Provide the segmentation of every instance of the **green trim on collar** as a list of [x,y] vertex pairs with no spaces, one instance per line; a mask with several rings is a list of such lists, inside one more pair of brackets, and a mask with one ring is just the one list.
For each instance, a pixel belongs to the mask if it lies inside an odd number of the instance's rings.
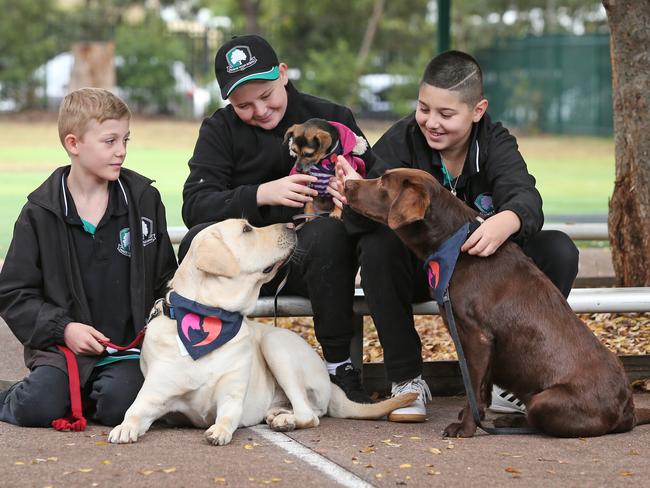
[[93,236],[95,235],[96,231],[96,226],[82,218],[80,218],[84,231]]
[[131,354],[133,355],[112,356],[108,356],[104,357],[97,361],[95,367],[103,366],[109,364],[119,361],[123,360],[132,359],[140,359],[140,354]]
[[442,168],[443,176],[443,185],[447,186],[451,186],[451,185],[456,178],[452,177],[447,168],[443,160],[441,159]]

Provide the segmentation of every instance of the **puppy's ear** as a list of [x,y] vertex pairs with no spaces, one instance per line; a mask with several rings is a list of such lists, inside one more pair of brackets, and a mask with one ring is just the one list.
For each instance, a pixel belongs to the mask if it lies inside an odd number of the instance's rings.
[[317,149],[323,150],[327,150],[331,146],[332,142],[332,138],[330,134],[326,131],[322,130],[317,130],[315,136],[319,143],[319,148]]
[[289,140],[289,139],[293,137],[296,127],[297,129],[298,124],[293,124],[286,132],[283,140],[283,144],[286,144]]
[[388,226],[392,229],[396,229],[403,226],[423,219],[430,204],[430,196],[423,187],[406,184],[401,191],[390,207],[387,220]]
[[240,268],[237,260],[229,248],[224,243],[221,236],[218,232],[213,232],[202,238],[193,251],[194,263],[197,268],[207,273],[220,276],[230,277],[234,277],[239,274]]

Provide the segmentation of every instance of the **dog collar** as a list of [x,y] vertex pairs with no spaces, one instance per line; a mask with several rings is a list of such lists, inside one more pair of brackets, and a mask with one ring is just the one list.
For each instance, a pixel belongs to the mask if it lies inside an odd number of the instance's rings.
[[170,292],[169,297],[169,308],[164,313],[177,322],[177,330],[179,338],[191,357],[195,360],[225,344],[237,335],[241,327],[243,317],[240,313],[227,311],[220,308],[206,306],[181,296],[175,292]]
[[438,305],[442,305],[444,296],[454,271],[460,251],[461,246],[467,239],[484,221],[482,217],[477,216],[475,220],[464,224],[441,244],[426,260],[424,266],[427,273],[427,278],[432,298],[434,298]]
[[330,152],[321,160],[321,164],[326,163],[331,163],[335,164],[339,155],[343,155],[343,148],[338,139]]

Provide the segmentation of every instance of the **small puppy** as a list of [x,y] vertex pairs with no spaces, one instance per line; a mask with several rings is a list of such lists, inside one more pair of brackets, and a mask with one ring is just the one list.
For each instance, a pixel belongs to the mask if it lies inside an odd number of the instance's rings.
[[333,204],[332,197],[327,191],[330,178],[335,175],[335,165],[337,156],[341,155],[346,158],[353,168],[365,177],[365,162],[356,155],[364,154],[368,147],[367,141],[362,137],[358,136],[346,126],[337,122],[329,122],[323,119],[313,118],[301,124],[295,124],[288,129],[284,138],[284,143],[288,143],[290,155],[296,158],[296,162],[290,174],[302,173],[315,176],[319,179],[310,186],[319,192],[313,201],[305,205],[305,214],[312,215],[329,214],[330,217],[341,218],[341,210]]

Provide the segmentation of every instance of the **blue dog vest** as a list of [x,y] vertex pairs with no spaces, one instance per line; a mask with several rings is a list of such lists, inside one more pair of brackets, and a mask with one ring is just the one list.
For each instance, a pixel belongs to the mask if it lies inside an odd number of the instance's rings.
[[442,305],[444,295],[448,287],[460,252],[460,248],[467,238],[470,228],[470,224],[466,223],[442,243],[425,261],[425,269],[427,273],[427,277],[432,296],[440,307]]

